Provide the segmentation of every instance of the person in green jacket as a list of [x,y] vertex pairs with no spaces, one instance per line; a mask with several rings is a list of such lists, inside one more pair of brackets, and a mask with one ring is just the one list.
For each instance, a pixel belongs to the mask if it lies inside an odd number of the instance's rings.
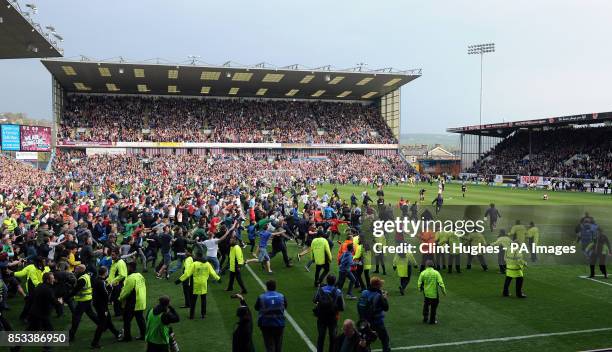
[[[182,282],[182,288],[184,300],[184,305],[179,308],[190,308],[191,294],[192,290],[193,282],[192,278],[189,279]],[[188,249],[186,252],[186,257],[183,263],[183,274],[188,271],[194,260],[191,252]]]
[[119,296],[122,290],[124,282],[128,274],[126,263],[120,256],[120,252],[119,249],[114,249],[111,254],[112,263],[109,271],[109,275],[106,280],[108,285],[112,287],[110,299],[113,304],[114,314],[117,317],[123,315],[123,310],[121,304],[119,300]]
[[[312,241],[311,246],[311,250],[312,258],[316,265],[314,284],[315,287],[318,287],[321,281],[326,277],[330,270],[331,257],[331,252],[329,242],[323,235],[322,233],[318,233],[316,238]],[[321,274],[321,269],[323,271]]]
[[[464,236],[468,242],[468,246],[473,247],[486,246],[486,240],[483,234],[479,232],[473,232]],[[487,271],[488,269],[484,255],[480,253],[475,255],[478,259],[480,264],[484,271]],[[473,256],[470,252],[468,254],[466,270],[471,270]]]
[[[436,270],[446,270],[447,266],[446,256],[445,253],[435,253],[435,256]],[[436,247],[447,243],[448,239],[449,233],[445,232],[437,232],[436,231],[434,239],[435,238]]]
[[170,324],[179,322],[180,318],[176,311],[170,304],[170,298],[164,295],[160,297],[158,305],[149,311],[147,316],[145,340],[147,344],[146,352],[168,352],[170,348],[172,330],[171,329]]
[[521,224],[520,220],[516,220],[516,224],[512,226],[509,234],[511,238],[516,239],[518,243],[522,244],[525,243],[526,236],[527,230],[525,226]]
[[400,279],[400,283],[399,290],[401,295],[403,296],[406,288],[409,283],[411,277],[412,267],[418,265],[412,253],[402,253],[404,252],[395,254],[393,261],[393,269],[397,274]]
[[204,259],[201,255],[197,255],[194,261],[190,266],[188,270],[175,281],[176,285],[192,277],[193,279],[193,287],[190,304],[190,314],[189,319],[194,319],[194,316],[198,295],[201,299],[201,318],[205,320],[206,312],[206,297],[208,289],[208,280],[211,275],[215,280],[220,281],[220,277],[216,272],[212,265]]
[[[505,259],[506,263],[506,274],[503,291],[503,296],[508,297],[510,296],[509,291],[509,287],[511,283],[512,279],[516,279],[516,296],[519,298],[526,298],[527,296],[523,294],[522,288],[523,286],[523,276],[524,278],[523,268],[526,267],[526,262],[523,258],[523,256],[519,249],[513,251],[511,248],[506,251],[506,255]],[[518,239],[514,239],[513,243],[519,243]]]
[[441,288],[443,294],[446,295],[446,289],[441,274],[434,269],[434,264],[432,260],[426,260],[426,269],[420,273],[417,283],[417,288],[424,294],[423,317],[423,323],[436,324],[438,323],[436,319],[437,308],[439,304],[439,288]]
[[130,217],[129,221],[126,225],[125,223],[125,229],[123,237],[126,238],[130,237],[136,228],[142,224],[141,220],[135,223],[134,223],[131,217]]
[[526,237],[529,244],[530,251],[531,255],[531,261],[536,263],[537,259],[537,254],[533,249],[533,245],[538,245],[539,241],[539,231],[538,227],[536,227],[533,221],[530,223],[526,233]]
[[49,267],[45,265],[43,257],[37,257],[32,264],[28,265],[21,270],[14,273],[14,277],[21,280],[26,293],[25,301],[20,317],[21,320],[25,320],[29,313],[30,308],[34,302],[31,299],[34,289],[43,282],[43,274],[50,271]]
[[145,335],[146,326],[145,325],[144,312],[146,308],[146,284],[145,279],[140,273],[136,272],[136,262],[131,262],[127,265],[128,275],[119,296],[119,301],[124,302],[123,322],[124,324],[124,336],[122,341],[128,342],[132,340],[131,331],[131,322],[135,317],[139,330],[140,334],[137,340],[143,340]]
[[445,242],[449,245],[448,261],[448,274],[452,273],[453,269],[453,265],[454,265],[457,273],[461,273],[461,268],[460,261],[461,255],[460,250],[456,247],[462,245],[461,238],[453,232],[449,232],[447,238]]
[[505,274],[506,270],[506,262],[505,260],[506,252],[510,247],[512,240],[507,235],[505,230],[501,229],[499,233],[498,238],[490,245],[499,247],[498,258],[498,263],[501,274]]

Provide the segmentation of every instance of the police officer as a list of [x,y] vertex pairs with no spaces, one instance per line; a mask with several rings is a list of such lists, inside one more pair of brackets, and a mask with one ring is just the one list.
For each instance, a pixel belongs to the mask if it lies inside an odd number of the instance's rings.
[[74,341],[75,336],[79,326],[83,312],[97,325],[99,324],[98,319],[92,308],[91,301],[92,303],[92,290],[91,277],[86,271],[86,265],[80,264],[75,267],[74,271],[77,278],[77,282],[74,288],[72,295],[75,302],[75,308],[72,314],[72,318],[71,327],[69,333],[69,337],[70,341]]
[[284,295],[276,291],[276,280],[267,280],[266,285],[267,291],[259,296],[255,305],[255,310],[259,312],[258,323],[263,335],[266,352],[282,352],[282,347],[283,332],[285,325],[285,319],[284,312],[287,307],[287,301]]
[[[527,264],[523,257],[523,256],[519,249],[513,250],[510,247],[506,252],[506,274],[503,291],[503,296],[508,297],[510,296],[509,291],[509,287],[512,279],[516,279],[516,296],[519,298],[526,298],[527,296],[523,294],[522,290],[523,282],[523,269]],[[516,238],[512,243],[520,243]]]

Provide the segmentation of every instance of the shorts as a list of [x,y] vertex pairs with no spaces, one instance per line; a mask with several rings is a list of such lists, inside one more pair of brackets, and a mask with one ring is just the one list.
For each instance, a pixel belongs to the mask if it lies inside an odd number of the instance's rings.
[[172,257],[170,252],[166,252],[168,253],[162,253],[163,259],[163,264],[167,266],[169,265],[172,260]]
[[259,249],[258,258],[259,262],[263,262],[270,261],[270,258],[267,251],[267,248],[261,247]]

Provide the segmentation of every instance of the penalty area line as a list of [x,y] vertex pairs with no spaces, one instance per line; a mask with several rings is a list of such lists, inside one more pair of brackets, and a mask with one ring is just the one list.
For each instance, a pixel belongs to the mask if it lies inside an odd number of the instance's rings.
[[[579,276],[579,278],[588,280],[602,284],[610,286],[612,286],[612,283],[601,281],[594,278],[593,278],[586,276]],[[603,277],[603,275],[598,275],[595,277]]]
[[[311,352],[315,352],[318,350],[303,330],[297,323],[287,310],[285,310],[285,317],[293,327],[301,338],[302,338]],[[251,274],[262,289],[266,292],[266,287],[263,282],[249,265],[244,265]]]
[[[544,337],[559,336],[579,334],[592,333],[597,332],[612,331],[612,326],[607,328],[604,328],[581,330],[547,333],[519,336],[515,336],[495,338],[474,340],[461,341],[424,345],[419,345],[399,347],[393,347],[392,350],[408,350],[423,349],[441,347],[464,345],[495,342],[502,342],[520,340]],[[374,350],[372,351],[377,352],[383,351],[381,349]]]

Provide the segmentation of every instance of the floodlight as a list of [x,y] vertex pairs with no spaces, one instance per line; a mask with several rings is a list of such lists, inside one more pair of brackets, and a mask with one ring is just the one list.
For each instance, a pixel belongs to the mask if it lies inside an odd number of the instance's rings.
[[37,6],[35,4],[29,3],[30,4],[26,4],[26,7],[30,8],[32,10],[33,14],[37,14]]

